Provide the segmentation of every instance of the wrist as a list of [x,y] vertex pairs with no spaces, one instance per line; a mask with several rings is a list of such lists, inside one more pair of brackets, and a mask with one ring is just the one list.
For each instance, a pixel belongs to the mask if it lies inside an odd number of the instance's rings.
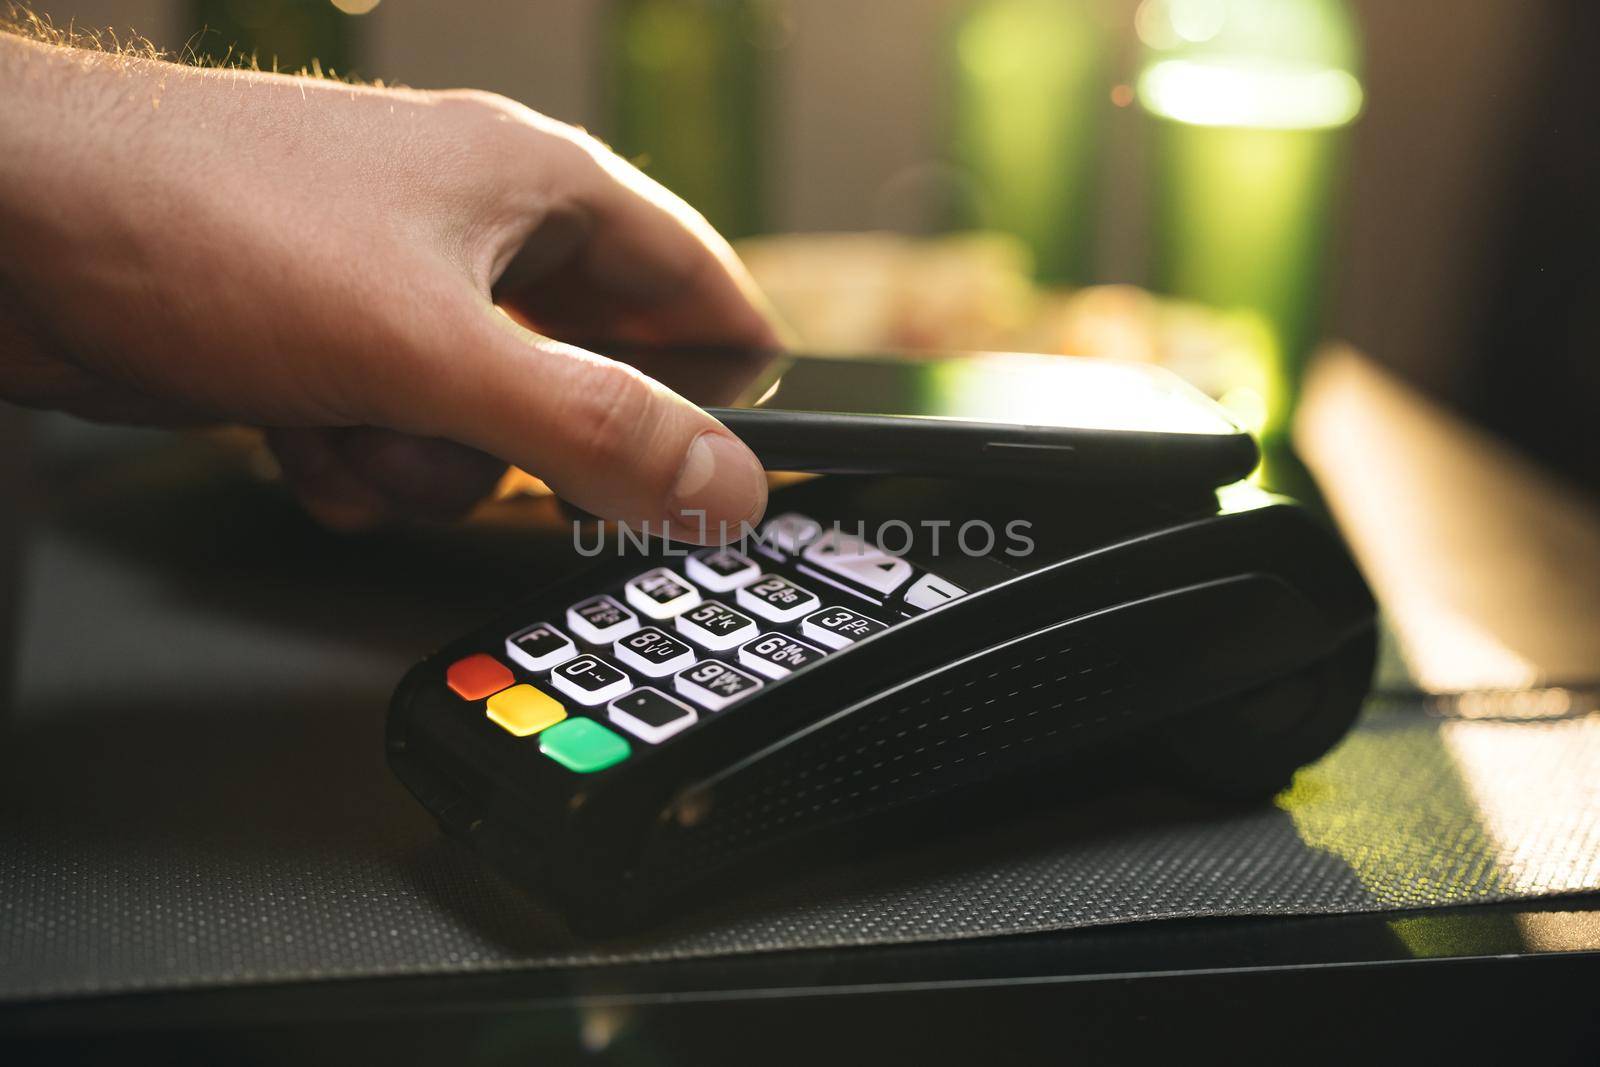
[[116,185],[128,171],[139,142],[134,130],[137,99],[147,111],[152,109],[153,68],[168,66],[150,61],[65,48],[0,33],[0,97],[8,102],[0,111],[0,240],[6,245],[4,259],[15,266],[24,256],[32,266],[73,235],[102,230],[106,223],[105,210],[117,200]]

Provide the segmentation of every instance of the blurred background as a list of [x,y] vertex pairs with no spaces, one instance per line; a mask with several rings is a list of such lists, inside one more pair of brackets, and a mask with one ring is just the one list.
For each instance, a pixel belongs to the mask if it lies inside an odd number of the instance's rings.
[[135,29],[171,52],[255,54],[264,67],[313,67],[420,87],[473,86],[496,91],[594,131],[737,237],[757,276],[806,343],[821,347],[1010,347],[1163,360],[1224,399],[1243,420],[1279,440],[1289,424],[1307,355],[1325,338],[1341,338],[1582,484],[1600,489],[1600,436],[1592,426],[1600,391],[1600,274],[1595,265],[1600,157],[1600,85],[1588,62],[1600,38],[1600,10],[1579,0],[876,0],[48,0],[35,6],[59,23]]

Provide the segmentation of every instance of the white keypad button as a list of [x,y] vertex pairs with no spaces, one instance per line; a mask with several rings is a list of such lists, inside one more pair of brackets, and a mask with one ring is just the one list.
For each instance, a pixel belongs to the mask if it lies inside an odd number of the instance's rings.
[[839,649],[880,632],[888,627],[883,623],[842,607],[830,607],[808,616],[801,624],[801,633],[833,649]]
[[904,600],[908,606],[925,610],[935,608],[965,595],[967,590],[939,576],[929,573],[922,576],[905,591]]
[[689,645],[653,625],[641,629],[613,643],[613,653],[622,664],[652,678],[664,677],[687,667],[695,661],[697,654]]
[[808,590],[793,583],[779,575],[765,574],[754,583],[738,590],[736,596],[738,605],[770,621],[781,623],[790,622],[820,606],[820,599]]
[[506,639],[506,656],[525,669],[536,672],[546,670],[576,655],[577,648],[570,638],[550,624],[542,622],[516,632]]
[[760,566],[748,557],[734,550],[726,548],[706,549],[691,555],[686,562],[687,575],[694,581],[713,592],[724,593],[731,591],[754,580],[760,573]]
[[573,606],[567,610],[567,622],[569,630],[581,639],[594,644],[607,644],[637,629],[640,624],[636,614],[610,596],[597,596]]
[[752,618],[717,601],[706,601],[676,618],[675,624],[678,631],[702,647],[715,651],[728,650],[756,636],[760,629]]
[[803,550],[802,556],[809,563],[880,594],[890,594],[910,580],[914,569],[908,561],[890,554],[858,536],[833,528],[822,534],[818,539]]
[[620,696],[633,688],[633,683],[625,672],[597,656],[585,654],[563,663],[552,671],[551,680],[555,687],[578,703],[587,706],[596,706]]
[[678,692],[706,708],[716,712],[760,688],[763,683],[751,675],[731,665],[713,660],[705,660],[675,676],[674,683]]
[[780,679],[797,670],[821,659],[826,655],[824,651],[804,642],[780,633],[769,632],[740,647],[739,658],[741,664],[760,674],[772,679]]
[[642,687],[612,701],[608,708],[610,720],[634,736],[650,744],[658,744],[697,721],[697,714],[692,707],[652,687]]
[[669,569],[664,567],[654,569],[631,580],[625,585],[625,596],[630,604],[649,617],[658,620],[669,619],[700,602],[699,592]]
[[787,555],[797,555],[805,546],[818,537],[821,532],[821,525],[814,519],[795,513],[785,513],[769,519],[762,527],[760,539],[763,544]]

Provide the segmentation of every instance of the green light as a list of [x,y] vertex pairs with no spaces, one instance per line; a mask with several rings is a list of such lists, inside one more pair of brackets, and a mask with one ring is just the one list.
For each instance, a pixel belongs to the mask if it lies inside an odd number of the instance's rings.
[[[1142,110],[1153,117],[1155,187],[1153,282],[1160,291],[1235,313],[1255,315],[1265,327],[1258,366],[1223,384],[1231,409],[1261,433],[1270,484],[1277,484],[1273,457],[1283,455],[1305,356],[1320,338],[1319,314],[1333,198],[1349,126],[1363,108],[1359,29],[1347,0],[1142,0],[1134,26],[1146,50],[1135,93]],[[1292,463],[1278,472],[1293,477]]]
[[971,181],[961,206],[963,225],[1015,234],[1029,246],[1040,278],[1082,284],[1090,274],[1095,168],[1111,76],[1110,6],[1103,0],[980,0],[966,6],[954,29],[950,120],[956,161]]
[[1359,82],[1349,71],[1246,63],[1235,64],[1186,60],[1163,60],[1147,68],[1139,78],[1138,93],[1141,104],[1151,113],[1191,125],[1304,130],[1335,128],[1350,123],[1360,111],[1363,95]]
[[1215,493],[1221,512],[1225,514],[1232,514],[1254,510],[1280,502],[1284,502],[1286,498],[1275,495],[1248,481],[1240,481],[1217,489]]

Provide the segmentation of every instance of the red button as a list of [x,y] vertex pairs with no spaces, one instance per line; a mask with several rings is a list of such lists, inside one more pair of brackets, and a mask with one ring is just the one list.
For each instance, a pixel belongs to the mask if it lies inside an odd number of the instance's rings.
[[465,700],[478,700],[511,686],[515,680],[510,670],[492,656],[485,654],[475,654],[456,661],[447,669],[447,683],[452,690]]

